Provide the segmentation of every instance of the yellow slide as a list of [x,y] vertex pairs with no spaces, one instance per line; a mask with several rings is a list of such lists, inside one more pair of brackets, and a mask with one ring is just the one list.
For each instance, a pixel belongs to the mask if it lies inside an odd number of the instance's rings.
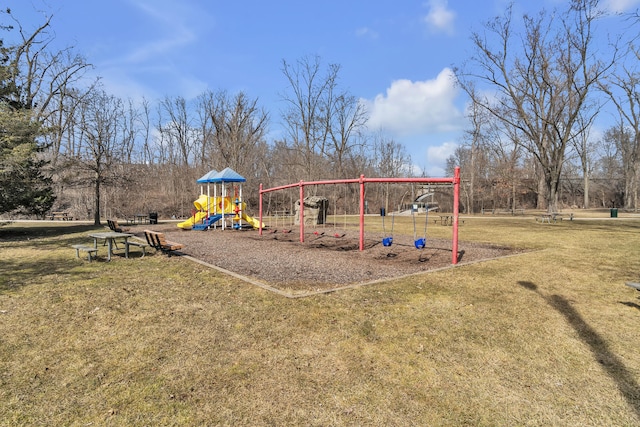
[[[255,218],[248,215],[243,211],[242,212],[242,219],[252,226],[252,227],[257,229],[260,228],[260,222],[258,218]],[[264,229],[264,224],[263,227]]]
[[206,216],[207,218],[207,213],[206,211],[204,212],[198,212],[193,216],[187,220],[183,222],[177,224],[178,227],[183,229],[186,230],[190,230],[194,225],[200,223]]

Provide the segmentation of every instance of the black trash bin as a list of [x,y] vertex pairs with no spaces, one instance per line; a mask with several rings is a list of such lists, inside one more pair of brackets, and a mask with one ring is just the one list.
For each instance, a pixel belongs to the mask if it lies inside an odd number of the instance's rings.
[[150,213],[149,214],[149,223],[152,224],[158,224],[158,216],[157,212],[152,212]]
[[613,218],[617,218],[618,216],[618,210],[617,208],[614,208],[610,209],[610,217]]

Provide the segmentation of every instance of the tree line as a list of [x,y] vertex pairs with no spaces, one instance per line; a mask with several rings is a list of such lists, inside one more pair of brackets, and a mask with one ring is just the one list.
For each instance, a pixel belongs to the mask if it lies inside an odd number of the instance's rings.
[[[532,206],[553,212],[567,206],[577,208],[602,207],[621,207],[638,210],[638,181],[640,170],[640,110],[638,61],[640,52],[635,44],[638,15],[612,15],[603,9],[604,3],[597,0],[571,0],[566,10],[523,15],[521,20],[516,19],[513,4],[506,8],[505,13],[487,22],[481,32],[471,33],[474,52],[467,63],[455,70],[458,81],[471,100],[468,117],[470,121],[464,142],[450,160],[450,165],[459,164],[466,180],[465,201],[471,211],[489,207],[515,208]],[[595,135],[594,123],[605,114],[610,116],[612,124],[599,135]],[[613,23],[624,31],[618,34],[605,32],[602,27]],[[607,104],[614,106],[613,111],[604,109]]]
[[[87,82],[86,71],[92,68],[74,49],[52,50],[52,15],[33,31],[26,31],[10,10],[4,10],[2,31],[18,33],[18,43],[0,45],[0,213],[43,216],[50,210],[64,210],[79,218],[123,217],[154,211],[163,216],[189,217],[197,190],[196,180],[209,171],[230,167],[248,179],[242,194],[249,205],[257,208],[259,182],[268,187],[299,181],[367,176],[410,176],[414,168],[405,148],[382,131],[367,129],[368,113],[359,99],[340,85],[340,65],[323,63],[317,55],[280,63],[286,86],[282,91],[283,111],[276,119],[246,92],[230,93],[223,89],[205,91],[192,100],[179,96],[136,102],[107,93],[99,80]],[[567,206],[584,208],[616,206],[637,209],[640,162],[640,115],[638,97],[638,51],[632,41],[611,35],[606,48],[597,24],[608,19],[626,19],[632,29],[636,17],[612,17],[604,13],[596,0],[572,0],[566,9],[516,17],[513,6],[485,25],[482,33],[471,33],[475,53],[455,71],[458,84],[469,97],[468,127],[454,155],[448,161],[448,173],[460,165],[463,178],[462,206],[469,214],[488,208],[510,209],[535,208],[555,211]],[[368,205],[392,209],[416,195],[419,189],[373,186],[367,192]],[[356,205],[356,188],[341,190],[318,188],[317,192],[330,193],[342,213]],[[593,125],[605,106],[603,99],[615,107],[614,124],[596,137]],[[277,210],[294,203],[294,192],[269,200],[269,209]],[[283,134],[271,138],[268,127],[274,119],[283,123]]]

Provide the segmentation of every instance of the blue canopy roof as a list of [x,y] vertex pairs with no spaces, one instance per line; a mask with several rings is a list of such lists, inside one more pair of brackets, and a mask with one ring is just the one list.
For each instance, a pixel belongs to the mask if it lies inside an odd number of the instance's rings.
[[212,180],[218,172],[219,171],[213,170],[212,170],[200,178],[195,182],[199,183],[203,183],[214,182]]
[[223,170],[217,173],[210,182],[246,182],[246,178],[243,177],[236,172],[232,169],[227,167]]

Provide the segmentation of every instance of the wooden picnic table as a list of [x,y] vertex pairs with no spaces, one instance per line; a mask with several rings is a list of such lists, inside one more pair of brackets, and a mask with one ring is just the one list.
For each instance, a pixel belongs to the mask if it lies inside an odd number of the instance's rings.
[[[542,223],[555,223],[558,221],[562,221],[563,219],[563,213],[559,213],[555,212],[557,213],[546,213],[540,214],[537,218],[536,216],[536,221],[538,221]],[[573,213],[569,213],[569,220],[573,220]]]
[[50,217],[51,220],[53,220],[57,219],[66,221],[71,219],[73,218],[69,216],[68,212],[60,211],[56,211],[58,212],[51,212]]
[[148,215],[144,214],[135,214],[134,217],[134,222],[137,224],[147,224],[149,220],[149,219]]
[[552,214],[540,214],[540,216],[535,218],[537,222],[546,223],[550,224],[553,220],[554,224],[556,221],[556,219],[554,215]]
[[437,217],[434,221],[434,223],[437,223],[439,221],[440,221],[441,225],[453,225],[453,215],[439,215],[439,219]]
[[111,232],[102,232],[90,234],[90,235],[94,240],[94,248],[97,249],[98,245],[97,243],[99,239],[106,241],[108,249],[108,255],[107,260],[110,261],[113,249],[113,245],[115,242],[115,240],[120,238],[124,239],[125,247],[125,257],[129,258],[128,257],[128,247],[127,242],[129,238],[133,236],[133,234],[127,233],[114,232],[110,231]]

